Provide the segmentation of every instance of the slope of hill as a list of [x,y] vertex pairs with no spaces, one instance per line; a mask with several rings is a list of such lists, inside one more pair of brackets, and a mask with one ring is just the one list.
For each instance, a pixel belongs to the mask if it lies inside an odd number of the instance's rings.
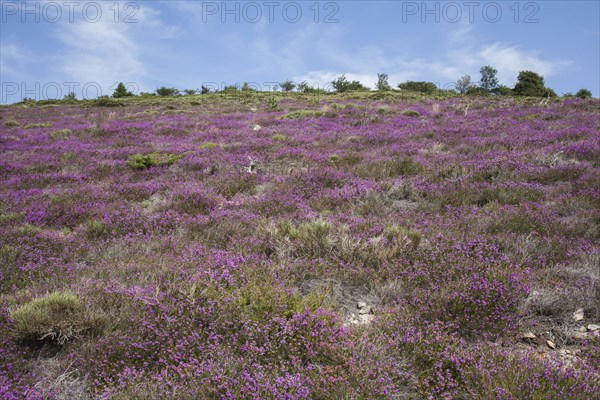
[[0,107],[0,398],[286,398],[290,399],[395,398],[597,398],[600,390],[600,101],[572,99],[540,104],[538,100],[499,98],[411,98],[393,94],[257,95],[212,95],[115,101],[62,104],[25,104]]

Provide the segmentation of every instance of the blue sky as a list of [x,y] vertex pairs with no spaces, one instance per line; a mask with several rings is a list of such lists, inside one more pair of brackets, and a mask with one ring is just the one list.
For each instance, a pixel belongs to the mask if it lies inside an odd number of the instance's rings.
[[16,1],[0,0],[0,69],[2,88],[1,103],[20,101],[23,96],[41,99],[62,96],[72,89],[79,98],[112,93],[116,82],[127,82],[132,90],[150,92],[161,86],[198,89],[201,85],[216,87],[246,82],[264,90],[287,79],[323,86],[342,73],[372,87],[378,72],[385,72],[394,86],[406,80],[426,80],[435,82],[441,87],[449,87],[461,76],[468,74],[476,81],[480,78],[479,69],[486,64],[497,68],[500,82],[513,87],[520,70],[532,70],[545,76],[546,84],[560,94],[588,87],[596,97],[600,95],[600,10],[598,1],[446,1],[434,2],[412,1],[268,1],[243,2],[201,1],[76,1]]

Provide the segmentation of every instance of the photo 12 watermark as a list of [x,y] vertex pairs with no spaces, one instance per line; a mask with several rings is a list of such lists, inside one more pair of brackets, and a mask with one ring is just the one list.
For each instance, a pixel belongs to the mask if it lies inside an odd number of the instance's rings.
[[315,23],[331,24],[340,22],[338,18],[340,10],[340,6],[338,2],[327,1],[325,2],[307,2],[303,1],[299,2],[290,2],[268,1],[264,2],[246,1],[225,2],[207,1],[200,2],[202,23],[209,23],[213,22],[226,23],[258,23],[262,22],[273,23],[279,22],[296,23],[303,21],[311,21]]
[[129,1],[125,2],[73,1],[23,2],[11,1],[2,1],[0,5],[1,23],[15,22],[24,23],[45,23],[74,22],[80,20],[90,23],[97,23],[104,19],[108,19],[116,23],[139,23],[137,18],[140,8],[139,3]]
[[[0,103],[7,104],[30,100],[40,101],[49,100],[58,100],[66,98],[85,100],[95,99],[100,97],[113,95],[120,84],[116,82],[107,88],[96,82],[74,82],[2,82],[0,85]],[[124,83],[127,92],[136,95],[140,93],[138,84],[133,82]]]
[[540,7],[539,2],[529,1],[524,2],[520,1],[466,1],[462,2],[450,1],[436,1],[432,2],[416,1],[403,1],[401,4],[401,21],[404,23],[414,22],[429,23],[442,23],[440,22],[453,23],[466,22],[473,23],[478,22],[497,23],[503,21],[510,21],[516,23],[533,24],[539,22]]

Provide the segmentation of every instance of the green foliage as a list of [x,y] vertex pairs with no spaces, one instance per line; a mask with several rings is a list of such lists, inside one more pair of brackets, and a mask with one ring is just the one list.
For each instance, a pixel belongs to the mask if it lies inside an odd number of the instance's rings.
[[349,81],[345,76],[344,74],[333,81],[331,83],[336,92],[341,93],[351,91],[368,91],[369,89],[361,84],[359,81]]
[[296,84],[292,81],[291,80],[287,80],[281,83],[280,84],[281,89],[285,92],[289,92],[292,91],[296,88]]
[[60,129],[62,130],[57,130],[52,132],[49,134],[50,138],[57,140],[66,138],[67,137],[73,133],[70,129]]
[[97,220],[91,220],[86,222],[86,231],[85,231],[87,239],[98,239],[106,236],[111,232],[104,222]]
[[44,128],[49,127],[53,125],[50,123],[29,123],[22,128],[27,129]]
[[197,90],[195,89],[185,89],[184,91],[185,95],[189,96],[193,95],[197,93]]
[[304,93],[310,93],[314,94],[321,93],[325,93],[327,92],[323,89],[317,87],[311,86],[310,86],[308,82],[304,81],[300,83],[297,86],[298,91]]
[[95,100],[94,99],[93,105],[101,107],[120,107],[124,105],[120,102],[116,100],[112,99],[107,96],[102,96]]
[[44,342],[61,346],[85,333],[98,332],[103,326],[106,320],[99,314],[89,312],[78,297],[69,291],[55,291],[43,297],[35,299],[12,311],[9,315],[13,321],[13,331],[19,340],[27,343]]
[[113,95],[114,98],[119,98],[133,96],[133,93],[127,91],[126,87],[125,86],[122,82],[120,82],[114,92]]
[[168,153],[160,153],[154,152],[149,154],[142,154],[138,153],[130,156],[126,162],[129,167],[140,170],[149,168],[155,166],[173,165],[176,161],[182,157],[181,155],[172,154]]
[[321,117],[325,116],[326,117],[335,117],[336,113],[317,110],[297,110],[284,115],[279,118],[284,119],[304,119]]
[[244,92],[256,92],[257,90],[252,87],[248,82],[244,82],[241,88],[241,91]]
[[63,101],[68,102],[73,102],[77,100],[76,94],[74,92],[70,92],[63,97]]
[[402,113],[401,114],[405,116],[417,117],[421,115],[420,114],[418,111],[412,110],[404,110],[400,112]]
[[390,91],[391,87],[388,81],[388,74],[382,73],[378,73],[377,75],[378,79],[376,83],[376,89],[379,91]]
[[237,93],[239,90],[238,86],[234,85],[226,85],[221,91],[221,93]]
[[180,95],[179,90],[175,88],[168,88],[163,86],[157,89],[156,90],[156,94],[159,96],[172,96],[170,97],[178,96]]
[[585,88],[581,88],[575,95],[577,97],[583,99],[587,99],[592,98],[592,92],[589,90]]
[[201,88],[200,93],[203,94],[207,94],[211,92],[210,88],[209,88],[205,86],[201,86]]
[[456,90],[461,94],[466,94],[471,87],[472,87],[471,76],[469,75],[465,75],[460,78],[456,83]]
[[518,80],[514,88],[514,93],[519,96],[542,97],[556,97],[556,93],[552,90],[546,87],[545,86],[543,76],[531,71],[521,71],[518,76]]
[[436,85],[432,82],[420,81],[407,81],[400,84],[399,83],[398,88],[404,91],[418,92],[421,93],[431,94],[436,93],[437,89]]
[[212,142],[206,142],[198,146],[201,149],[210,149],[215,148],[219,146],[219,144]]
[[498,71],[494,68],[489,65],[481,68],[480,71],[481,75],[480,86],[485,92],[490,93],[496,88],[498,87],[498,80],[496,76]]
[[493,93],[502,96],[510,96],[514,94],[513,91],[513,89],[507,86],[503,85],[499,85],[499,86],[494,89],[493,88]]
[[5,121],[4,126],[9,127],[14,127],[22,125],[17,121],[12,119],[9,120]]

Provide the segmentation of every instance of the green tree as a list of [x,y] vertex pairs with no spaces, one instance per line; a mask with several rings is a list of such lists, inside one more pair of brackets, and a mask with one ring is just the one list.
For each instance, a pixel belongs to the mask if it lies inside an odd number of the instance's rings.
[[162,96],[177,96],[180,94],[178,89],[174,88],[161,87],[161,88],[156,89],[156,91],[157,95]]
[[437,89],[436,85],[432,82],[420,81],[407,81],[400,84],[399,83],[398,88],[402,90],[409,91],[418,92],[428,94],[436,93]]
[[63,97],[63,100],[68,102],[72,101],[76,101],[77,99],[76,94],[73,92],[69,92],[68,94]]
[[193,89],[186,89],[185,88],[184,93],[189,96],[192,95],[193,95],[197,93],[197,90]]
[[210,93],[211,89],[203,85],[202,87],[201,85],[201,88],[200,93],[202,94],[206,94]]
[[280,86],[283,91],[288,92],[292,91],[296,88],[296,84],[294,82],[290,80],[283,81],[285,82],[280,83]]
[[335,90],[340,93],[350,91],[365,91],[370,90],[367,88],[358,81],[350,81],[345,77],[345,73],[339,77],[331,82],[332,85]]
[[583,88],[579,90],[575,95],[577,97],[584,99],[592,98],[592,92],[589,90],[585,88]]
[[521,71],[518,76],[514,89],[514,93],[520,96],[543,97],[547,96],[550,97],[556,97],[556,93],[551,89],[547,88],[544,83],[544,77],[532,71]]
[[514,94],[513,91],[513,89],[507,86],[503,85],[500,85],[494,89],[493,92],[498,95],[501,96],[509,96]]
[[470,75],[463,75],[456,83],[456,90],[461,94],[466,94],[469,89],[472,86],[471,77]]
[[494,89],[498,87],[499,84],[496,75],[498,71],[493,67],[488,65],[481,68],[480,71],[481,74],[480,87],[484,89],[487,93],[491,93]]
[[256,91],[255,89],[251,87],[251,86],[248,82],[244,82],[242,86],[241,91],[245,92]]
[[114,99],[115,98],[119,98],[124,97],[133,96],[133,93],[127,91],[127,89],[123,83],[121,82],[119,82],[119,83],[113,94]]
[[391,87],[388,81],[388,74],[382,73],[378,73],[377,75],[378,79],[376,83],[376,89],[379,91],[390,91]]

